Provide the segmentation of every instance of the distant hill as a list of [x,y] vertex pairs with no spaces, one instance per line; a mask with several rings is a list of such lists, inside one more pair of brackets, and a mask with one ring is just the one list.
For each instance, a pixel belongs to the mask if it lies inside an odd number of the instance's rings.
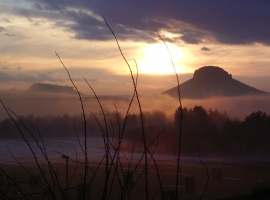
[[68,94],[75,95],[77,94],[75,90],[74,90],[72,86],[62,86],[53,84],[35,83],[28,89],[27,93],[46,93],[63,94]]
[[[254,95],[259,95],[268,94],[268,93],[247,85],[236,80],[232,78],[232,75],[227,72],[223,69],[219,67],[213,66],[207,66],[197,69],[194,73],[193,78],[181,84],[180,83],[180,88],[181,98],[194,99],[202,99],[211,97],[216,96],[233,96]],[[174,97],[178,97],[178,91],[177,87],[175,87],[163,92],[163,94],[167,94]]]

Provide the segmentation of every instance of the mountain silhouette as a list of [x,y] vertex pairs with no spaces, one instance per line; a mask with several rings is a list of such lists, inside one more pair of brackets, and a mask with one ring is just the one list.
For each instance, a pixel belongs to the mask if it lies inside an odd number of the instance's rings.
[[[227,72],[223,69],[219,67],[215,66],[206,66],[198,69],[194,72],[193,78],[181,84],[180,85],[180,90],[181,98],[194,99],[203,99],[215,96],[233,96],[254,95],[259,95],[268,94],[268,93],[247,85],[236,80],[232,78],[232,75]],[[178,97],[178,87],[175,87],[163,92],[163,94],[167,94],[174,97]]]
[[53,84],[35,83],[28,89],[27,93],[46,93],[63,94],[68,94],[75,95],[77,94],[75,90],[74,90],[72,86],[62,86]]

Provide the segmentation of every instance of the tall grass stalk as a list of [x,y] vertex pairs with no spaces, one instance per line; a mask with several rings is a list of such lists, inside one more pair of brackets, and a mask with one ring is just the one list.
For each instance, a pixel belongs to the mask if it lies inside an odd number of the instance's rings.
[[111,28],[110,26],[103,15],[102,16],[107,26],[110,30],[116,41],[119,51],[121,54],[129,69],[133,84],[134,90],[135,90],[136,98],[138,103],[140,115],[142,131],[142,137],[144,149],[144,154],[145,162],[144,160],[145,167],[144,165],[145,180],[145,184],[146,200],[149,200],[149,196],[148,173],[148,157],[147,144],[145,132],[143,115],[141,105],[140,100],[137,89],[137,84],[134,78],[133,73],[131,67],[123,53],[118,41],[118,40],[114,32]]
[[173,67],[177,82],[177,87],[179,106],[180,110],[179,115],[179,136],[178,143],[177,160],[177,164],[176,181],[176,195],[174,196],[178,197],[179,189],[179,173],[180,175],[181,185],[180,196],[179,198],[183,197],[182,196],[183,177],[182,174],[180,164],[181,151],[182,137],[182,106],[180,88],[180,84],[178,75],[169,49],[165,41],[160,35],[157,31],[156,32],[158,36],[164,44],[167,50],[170,57],[171,63]]

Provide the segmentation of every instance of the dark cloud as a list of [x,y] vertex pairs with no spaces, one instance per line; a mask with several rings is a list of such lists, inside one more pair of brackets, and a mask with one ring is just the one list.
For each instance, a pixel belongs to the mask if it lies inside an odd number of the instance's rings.
[[207,47],[202,47],[201,50],[204,51],[209,51],[211,50]]
[[8,23],[13,23],[8,19],[5,18],[2,20]]
[[21,68],[23,67],[20,66],[16,67],[17,72],[18,71],[21,71],[23,69]]
[[188,35],[184,35],[180,37],[185,43],[192,44],[197,44],[201,42],[199,39]]
[[0,65],[2,69],[4,69],[8,68],[8,63],[4,61],[0,61]]
[[111,1],[67,0],[61,0],[57,1],[51,0],[37,0],[32,2],[34,10],[25,10],[21,9],[19,13],[25,16],[42,17],[53,19],[56,26],[73,33],[75,38],[79,39],[96,40],[107,40],[112,38],[104,22],[93,15],[99,16],[104,15],[119,39],[128,40],[152,42],[156,40],[155,30],[161,31],[162,30],[173,33],[179,33],[178,37],[184,42],[194,44],[202,43],[209,40],[221,43],[234,44],[244,44],[261,43],[266,45],[270,45],[270,28],[269,24],[270,12],[270,1],[255,1],[251,0],[241,1],[212,1],[208,0],[204,1],[169,1],[158,0],[151,2],[139,0],[135,2],[133,1]]
[[43,10],[42,6],[40,4],[36,3],[34,3],[33,6],[33,8],[39,10]]
[[34,26],[39,26],[42,25],[38,22],[35,22],[31,25]]
[[[112,39],[112,35],[108,28],[103,20],[97,19],[96,17],[92,16],[86,12],[82,11],[62,11],[61,14],[66,18],[73,22],[71,23],[64,20],[56,22],[55,26],[63,27],[67,30],[75,33],[75,39],[100,40],[107,40]],[[122,40],[145,41],[151,42],[155,41],[155,36],[154,30],[158,28],[162,27],[166,28],[168,26],[164,23],[147,20],[140,24],[133,23],[132,26],[127,26],[121,23],[109,23],[117,35],[118,38]],[[147,31],[147,29],[143,30],[140,27],[142,26],[147,27],[149,30],[151,27],[151,31]]]
[[[35,9],[40,10],[47,10],[51,11],[55,10],[59,10],[63,9],[63,6],[60,5],[64,2],[62,1],[57,1],[57,2],[53,0],[48,0],[44,1],[41,0],[39,4],[38,1],[39,0],[35,1],[35,0],[33,1],[35,2],[32,7]],[[46,4],[42,4],[42,1],[43,3],[46,2]]]
[[6,66],[3,66],[2,69],[7,70],[11,70],[11,68]]
[[4,31],[6,29],[0,26],[0,32]]
[[17,35],[13,34],[6,33],[4,34],[8,37],[15,37]]

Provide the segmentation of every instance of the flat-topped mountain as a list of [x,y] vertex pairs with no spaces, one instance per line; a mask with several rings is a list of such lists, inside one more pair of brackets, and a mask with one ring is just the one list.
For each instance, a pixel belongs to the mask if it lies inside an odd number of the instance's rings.
[[28,89],[27,93],[43,93],[66,94],[70,94],[74,95],[77,94],[75,90],[74,90],[72,86],[62,86],[53,84],[35,83]]
[[[254,95],[258,95],[269,94],[267,93],[247,85],[236,80],[232,78],[232,75],[227,72],[223,69],[219,67],[213,66],[207,66],[197,69],[194,73],[193,78],[181,84],[180,85],[180,90],[181,98],[196,99],[202,99],[211,97],[216,96],[233,96]],[[163,93],[174,97],[178,97],[178,89],[179,88],[175,87],[163,92]]]

